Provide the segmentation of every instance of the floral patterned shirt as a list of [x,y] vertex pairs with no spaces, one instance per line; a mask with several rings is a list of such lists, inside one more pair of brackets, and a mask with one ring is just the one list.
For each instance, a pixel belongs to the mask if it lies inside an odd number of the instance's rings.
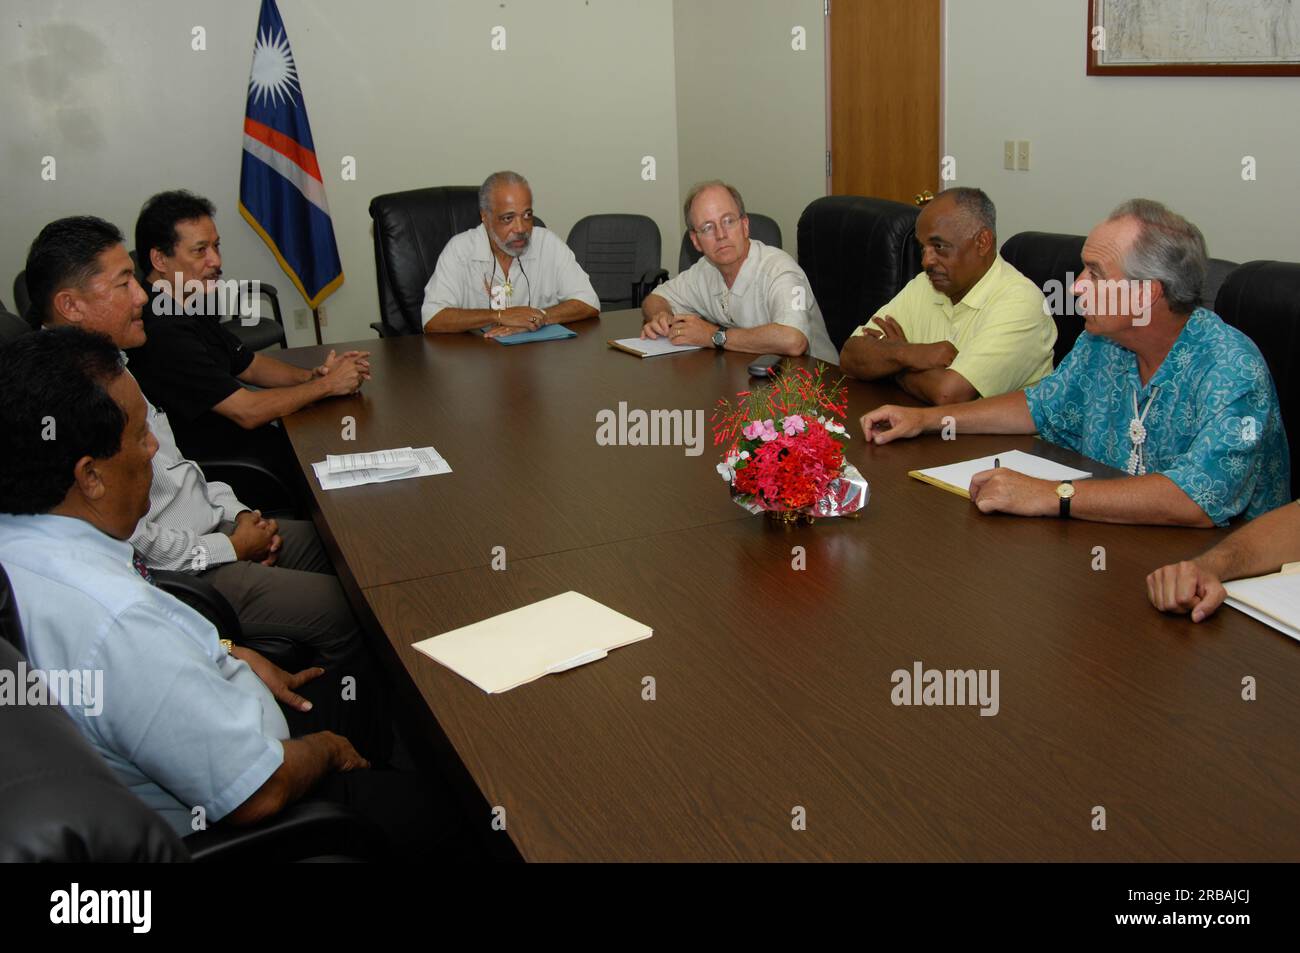
[[1173,482],[1220,527],[1240,513],[1251,519],[1289,501],[1290,457],[1275,387],[1265,360],[1251,339],[1207,309],[1198,308],[1189,318],[1174,345],[1145,387],[1140,380],[1136,354],[1107,339],[1085,331],[1054,373],[1025,391],[1030,412],[1042,438],[1117,468],[1126,469],[1134,445],[1129,437],[1136,393],[1139,415],[1145,407],[1143,456],[1146,472],[1162,474]]

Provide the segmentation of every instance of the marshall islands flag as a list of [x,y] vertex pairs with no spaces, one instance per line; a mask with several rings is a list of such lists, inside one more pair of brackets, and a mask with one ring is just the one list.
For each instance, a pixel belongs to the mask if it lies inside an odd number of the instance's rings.
[[316,308],[343,283],[344,278],[298,75],[284,26],[274,0],[262,0],[249,84],[244,128],[239,212],[264,241],[311,308]]

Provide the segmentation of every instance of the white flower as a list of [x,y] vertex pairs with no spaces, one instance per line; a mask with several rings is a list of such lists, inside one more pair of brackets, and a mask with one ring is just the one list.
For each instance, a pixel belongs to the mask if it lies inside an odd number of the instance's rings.
[[732,468],[727,462],[716,464],[716,469],[719,474],[726,482],[731,483],[734,479],[734,472]]
[[740,453],[740,459],[748,459],[750,456],[750,452],[746,450]]

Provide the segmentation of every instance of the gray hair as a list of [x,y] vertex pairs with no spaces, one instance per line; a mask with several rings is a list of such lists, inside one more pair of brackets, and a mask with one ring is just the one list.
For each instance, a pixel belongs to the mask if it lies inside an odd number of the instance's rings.
[[689,231],[694,229],[690,216],[690,210],[696,198],[704,191],[710,188],[724,188],[728,191],[738,208],[740,217],[745,217],[745,208],[743,199],[737,189],[731,185],[721,180],[714,179],[698,183],[691,188],[686,197],[683,208],[685,223]]
[[479,210],[484,213],[491,213],[491,197],[493,192],[497,187],[509,185],[521,185],[530,189],[529,184],[525,178],[515,172],[506,170],[495,172],[486,178],[478,192]]
[[1179,314],[1189,313],[1199,304],[1208,268],[1206,242],[1198,227],[1160,203],[1149,199],[1131,199],[1116,207],[1106,221],[1134,217],[1140,224],[1140,232],[1123,257],[1121,264],[1125,277],[1131,280],[1160,281],[1171,310]]
[[988,228],[996,241],[996,210],[994,204],[986,193],[981,189],[973,187],[951,187],[941,192],[940,196],[950,196],[957,207],[973,225],[972,235],[977,234],[980,229]]

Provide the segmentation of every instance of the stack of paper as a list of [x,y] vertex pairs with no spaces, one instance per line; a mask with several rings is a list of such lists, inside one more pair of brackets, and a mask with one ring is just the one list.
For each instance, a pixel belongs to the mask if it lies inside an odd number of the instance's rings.
[[333,455],[327,455],[327,460],[311,465],[323,490],[327,490],[452,472],[451,468],[432,446],[415,449],[407,447],[391,450]]
[[[521,331],[513,334],[497,336],[491,339],[502,345],[509,345],[576,338],[578,333],[560,324],[549,324],[531,331]],[[482,332],[490,331],[492,325],[478,329]]]
[[490,693],[502,693],[548,674],[560,672],[605,657],[609,651],[652,636],[652,629],[575,592],[570,591],[415,644],[415,648]]
[[1068,467],[1022,451],[1012,450],[989,456],[954,464],[909,472],[909,476],[969,499],[969,487],[974,474],[994,468],[995,461],[1002,467],[1033,477],[1058,483],[1068,480],[1079,480],[1091,477],[1091,473]]
[[1228,596],[1225,601],[1229,605],[1295,639],[1300,640],[1300,563],[1291,563],[1283,566],[1280,572],[1263,576],[1231,581],[1224,584]]
[[607,342],[610,346],[642,358],[699,350],[701,346],[685,345],[674,345],[666,338],[650,339],[634,338],[615,339]]

